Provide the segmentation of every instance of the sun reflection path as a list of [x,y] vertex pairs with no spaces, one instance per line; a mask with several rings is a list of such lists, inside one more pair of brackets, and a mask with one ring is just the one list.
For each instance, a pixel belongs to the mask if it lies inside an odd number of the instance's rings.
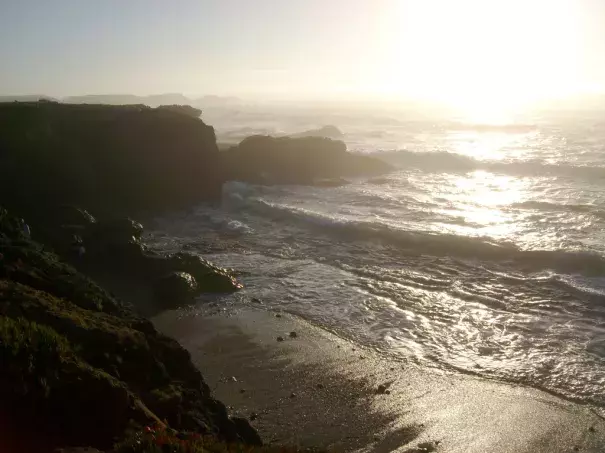
[[501,161],[512,157],[519,158],[524,154],[524,149],[537,133],[535,132],[516,133],[494,132],[451,132],[447,140],[453,145],[453,152],[481,160],[486,160]]
[[518,231],[519,227],[516,216],[507,208],[512,205],[524,201],[528,196],[528,188],[529,184],[524,178],[502,175],[498,175],[482,170],[478,170],[462,176],[451,175],[443,188],[442,198],[448,201],[448,207],[441,210],[441,214],[464,220],[463,224],[456,222],[442,226],[447,232],[469,236],[488,236],[500,238],[510,238]]

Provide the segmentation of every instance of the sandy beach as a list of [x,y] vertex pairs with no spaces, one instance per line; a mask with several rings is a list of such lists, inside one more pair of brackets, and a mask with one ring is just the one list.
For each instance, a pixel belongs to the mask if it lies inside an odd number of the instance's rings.
[[588,407],[578,405],[537,390],[458,374],[422,369],[413,364],[394,360],[375,351],[363,348],[291,315],[249,308],[220,314],[202,315],[194,310],[165,312],[152,319],[159,330],[175,338],[189,351],[217,398],[227,404],[233,415],[249,418],[266,442],[307,446],[326,447],[333,451],[485,453],[489,452],[516,453],[601,452],[605,450],[605,421]]

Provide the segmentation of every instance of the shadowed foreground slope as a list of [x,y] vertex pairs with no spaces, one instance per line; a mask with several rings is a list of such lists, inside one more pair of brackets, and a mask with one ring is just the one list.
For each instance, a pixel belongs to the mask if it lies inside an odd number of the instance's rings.
[[[81,445],[109,448],[129,430],[149,424],[166,422],[171,428],[211,435],[223,441],[258,443],[259,439],[244,421],[234,422],[228,418],[225,407],[213,398],[199,371],[192,364],[188,353],[175,341],[157,332],[150,322],[137,316],[130,307],[112,297],[94,283],[22,234],[15,219],[2,210],[0,214],[0,360],[3,370],[0,376],[0,420],[8,422],[20,451],[51,451],[53,447]],[[7,439],[0,439],[5,451]]]

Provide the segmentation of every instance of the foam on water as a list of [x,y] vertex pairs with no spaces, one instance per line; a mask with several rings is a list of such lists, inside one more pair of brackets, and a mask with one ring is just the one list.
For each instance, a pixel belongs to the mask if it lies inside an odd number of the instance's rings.
[[[605,131],[595,120],[538,120],[522,123],[530,126],[494,129],[483,127],[461,128],[458,123],[435,124],[377,117],[367,119],[333,115],[323,119],[344,131],[350,148],[377,155],[400,166],[397,171],[382,178],[356,181],[340,188],[286,187],[263,187],[234,182],[225,184],[221,209],[202,205],[190,212],[157,219],[151,245],[169,251],[185,248],[203,253],[221,264],[240,270],[246,289],[222,303],[246,303],[253,297],[261,298],[267,307],[285,309],[373,347],[430,365],[470,372],[536,386],[567,397],[605,407],[605,262],[605,169],[602,165]],[[309,118],[269,116],[258,117],[257,128],[288,133],[322,126]],[[228,136],[229,127],[226,115],[217,132]],[[244,124],[230,125],[236,134]]]

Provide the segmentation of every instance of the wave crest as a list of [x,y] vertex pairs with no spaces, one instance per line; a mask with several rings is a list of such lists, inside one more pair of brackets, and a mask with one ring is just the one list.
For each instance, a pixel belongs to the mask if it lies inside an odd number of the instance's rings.
[[379,151],[373,155],[393,165],[405,168],[411,167],[434,172],[452,172],[482,170],[519,176],[565,176],[593,180],[605,180],[605,167],[579,166],[564,164],[556,164],[546,163],[538,160],[505,162],[499,162],[479,160],[469,156],[445,151],[417,152],[406,150]]
[[366,242],[379,241],[384,245],[396,248],[398,253],[410,256],[428,256],[449,257],[462,260],[475,260],[496,262],[504,264],[510,263],[521,269],[532,271],[551,269],[559,272],[589,276],[605,276],[605,258],[599,254],[583,251],[547,250],[522,250],[510,243],[498,243],[484,237],[471,237],[448,234],[437,234],[422,232],[413,232],[382,223],[338,218],[301,208],[268,202],[260,198],[248,201],[247,208],[262,216],[294,226],[317,228],[320,232],[334,235],[338,240]]

